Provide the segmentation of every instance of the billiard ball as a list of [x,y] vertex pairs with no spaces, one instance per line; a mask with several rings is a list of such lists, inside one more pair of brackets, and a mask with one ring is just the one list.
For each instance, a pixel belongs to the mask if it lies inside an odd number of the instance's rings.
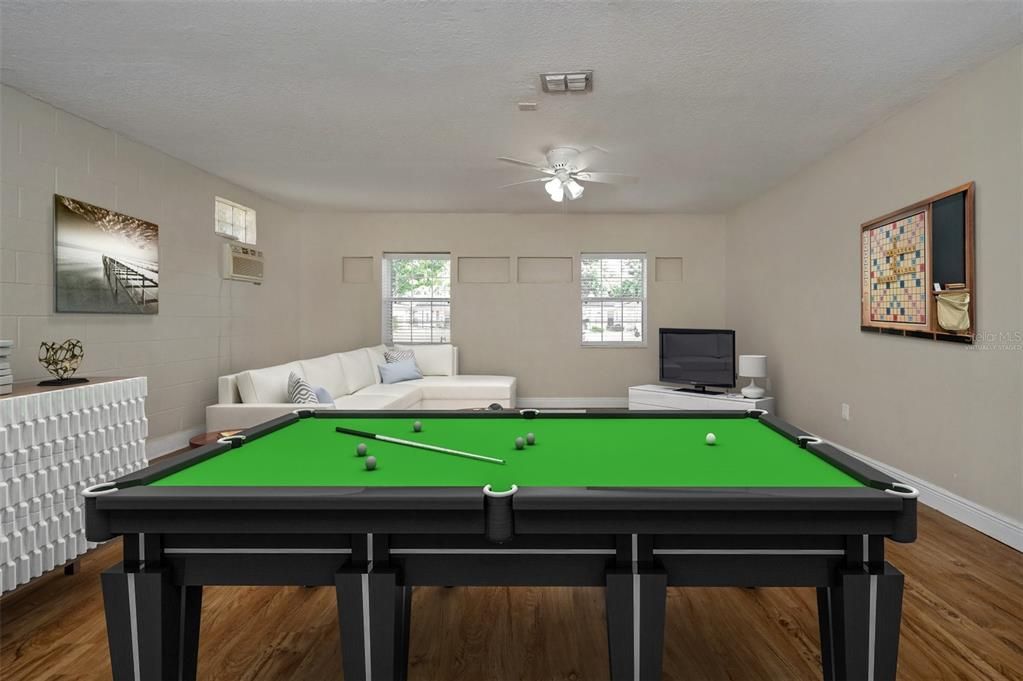
[[372,471],[376,469],[377,461],[374,456],[368,456],[365,461],[365,466],[367,470]]
[[419,421],[415,421],[413,424],[413,428],[414,432],[418,432],[417,433],[422,431],[422,423]]
[[358,443],[356,450],[357,456],[365,456],[368,450],[366,443]]
[[521,437],[516,437],[514,442],[516,450],[522,450],[525,445],[525,440]]
[[714,433],[708,433],[705,439],[707,444],[710,445],[714,445],[716,441],[716,437]]
[[530,432],[526,434],[526,443],[529,445],[534,445],[535,443],[535,434],[531,432]]

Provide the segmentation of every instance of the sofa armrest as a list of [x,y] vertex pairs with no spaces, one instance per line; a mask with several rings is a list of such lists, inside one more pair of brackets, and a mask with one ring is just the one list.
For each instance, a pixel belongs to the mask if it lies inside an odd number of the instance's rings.
[[232,374],[218,377],[218,403],[223,404],[241,403],[237,382],[237,374]]
[[309,404],[275,403],[249,404],[240,403],[236,404],[218,404],[206,406],[206,427],[208,432],[247,428],[285,414],[291,413],[297,409],[318,409],[322,408],[331,409],[335,406],[331,404]]

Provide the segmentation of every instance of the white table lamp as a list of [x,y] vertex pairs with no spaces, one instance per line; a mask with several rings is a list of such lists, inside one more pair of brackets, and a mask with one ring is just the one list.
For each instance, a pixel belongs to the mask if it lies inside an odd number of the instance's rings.
[[741,392],[744,397],[752,399],[757,399],[765,396],[765,388],[758,386],[755,382],[755,378],[765,378],[767,375],[767,355],[739,355],[739,368],[738,372],[741,377],[746,377],[751,378],[749,385],[742,388]]

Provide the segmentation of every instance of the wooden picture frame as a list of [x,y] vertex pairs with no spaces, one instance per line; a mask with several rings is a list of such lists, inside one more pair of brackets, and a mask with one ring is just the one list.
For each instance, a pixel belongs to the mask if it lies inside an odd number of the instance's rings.
[[[861,224],[859,234],[861,307],[860,329],[865,332],[884,333],[972,344],[976,326],[976,289],[974,256],[975,220],[975,183],[969,182]],[[962,331],[952,331],[942,328],[938,319],[938,296],[952,291],[969,293],[970,302],[968,306],[969,328]],[[946,288],[950,283],[964,288]],[[936,282],[943,290],[935,291]]]

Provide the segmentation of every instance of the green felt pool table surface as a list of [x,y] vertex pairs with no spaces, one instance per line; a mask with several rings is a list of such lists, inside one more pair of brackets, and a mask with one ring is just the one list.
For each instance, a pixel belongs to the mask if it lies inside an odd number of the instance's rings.
[[[302,419],[150,483],[159,486],[255,486],[450,487],[491,485],[495,492],[518,487],[863,487],[857,480],[753,418],[602,418],[591,415],[579,418],[544,419],[453,417],[417,417],[313,418]],[[503,459],[504,465],[480,461],[334,432],[340,426]],[[363,441],[377,461],[377,470],[367,471],[364,458],[356,456],[356,445]],[[514,438],[535,432],[536,444],[516,451]],[[712,431],[718,439],[713,446],[705,443],[705,436]],[[423,425],[422,433],[413,432],[412,424],[417,418]]]

